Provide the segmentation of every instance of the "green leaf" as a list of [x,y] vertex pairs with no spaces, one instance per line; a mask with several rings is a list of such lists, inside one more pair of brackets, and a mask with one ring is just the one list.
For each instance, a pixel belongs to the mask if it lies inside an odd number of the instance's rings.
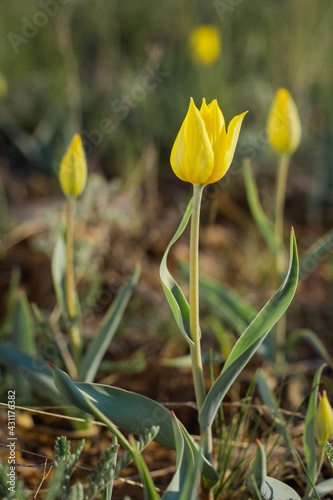
[[315,420],[318,396],[318,390],[323,369],[326,364],[322,364],[316,371],[312,384],[311,391],[306,414],[303,437],[303,445],[305,457],[307,465],[307,471],[312,483],[315,481],[317,466],[316,452],[315,433]]
[[302,278],[307,274],[311,272],[325,256],[329,254],[333,246],[333,228],[326,233],[323,237],[318,240],[307,250],[305,254],[302,258],[300,262],[300,278]]
[[110,431],[117,439],[127,452],[129,452],[138,468],[142,482],[144,487],[145,497],[146,500],[159,500],[160,498],[155,488],[147,467],[139,451],[134,439],[129,438],[131,442],[126,439],[119,430],[101,410],[83,393],[84,400],[93,414],[107,426]]
[[174,417],[172,423],[174,432],[176,448],[176,471],[165,493],[162,498],[164,500],[179,500],[179,496],[185,482],[187,476],[194,467],[194,454],[193,454],[190,446],[185,446],[186,437],[182,431],[182,429],[175,416]]
[[324,481],[316,485],[316,490],[320,497],[324,496],[330,493],[333,493],[333,478],[331,478],[329,479]]
[[251,164],[249,159],[244,159],[243,164],[243,172],[246,190],[247,198],[252,215],[261,233],[271,250],[275,253],[278,251],[279,247],[278,243],[276,239],[274,229],[272,224],[265,214],[261,205],[254,175],[251,168]]
[[121,289],[116,296],[107,312],[100,330],[89,344],[87,351],[82,359],[79,378],[86,382],[92,382],[94,379],[104,355],[114,336],[121,320],[126,307],[131,297],[140,275],[140,268],[137,268],[130,279]]
[[63,404],[63,399],[54,384],[51,373],[50,368],[40,361],[39,359],[28,356],[9,344],[0,343],[0,363],[5,366],[9,367],[10,369],[15,370],[33,385],[39,392],[44,394],[53,400],[58,403]]
[[174,244],[184,231],[188,223],[192,210],[192,198],[188,205],[182,220],[174,236],[167,247],[162,259],[160,267],[160,275],[161,283],[172,312],[179,328],[190,345],[194,343],[193,342],[190,337],[190,319],[189,321],[190,314],[189,305],[180,287],[169,272],[167,265],[167,258],[172,245]]
[[13,314],[13,323],[11,340],[13,345],[21,351],[28,355],[32,356],[36,355],[36,346],[35,329],[33,317],[30,305],[24,292],[20,292]]
[[272,328],[288,307],[294,295],[296,289],[298,278],[298,261],[296,241],[292,230],[290,244],[290,264],[287,276],[284,282],[275,294],[266,304],[235,344],[226,362],[220,375],[215,382],[207,395],[199,415],[199,421],[202,428],[206,428],[212,425],[216,413],[225,395],[233,382],[257,350]]
[[[88,406],[84,396],[88,397],[100,411],[116,425],[132,433],[141,435],[146,433],[153,426],[159,426],[159,431],[154,440],[158,443],[171,449],[176,447],[171,414],[165,407],[147,397],[128,391],[110,386],[100,384],[84,383],[75,383],[61,370],[54,366],[53,375],[56,386],[63,395],[70,403],[84,411],[91,414],[91,408]],[[208,484],[213,485],[217,482],[218,476],[215,470],[204,458],[203,475],[207,478]],[[188,444],[194,454],[199,454],[198,447],[191,437],[187,433],[188,439]]]
[[[256,500],[270,500],[274,499],[285,500],[301,500],[301,497],[289,486],[277,480],[266,475],[266,458],[264,450],[260,442],[257,440],[257,446],[256,455],[250,466],[250,471],[246,478],[245,484]],[[258,495],[257,490],[259,490],[260,495]],[[256,484],[257,488],[254,488]]]

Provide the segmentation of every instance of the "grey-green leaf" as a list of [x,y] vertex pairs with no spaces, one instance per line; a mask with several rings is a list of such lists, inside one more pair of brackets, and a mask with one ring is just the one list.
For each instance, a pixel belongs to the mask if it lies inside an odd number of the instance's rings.
[[[101,412],[109,418],[113,423],[121,428],[133,433],[143,435],[153,426],[159,426],[159,431],[154,440],[158,443],[171,449],[175,449],[175,440],[172,422],[172,415],[165,407],[151,399],[136,393],[113,387],[100,384],[84,383],[75,383],[62,371],[54,366],[53,374],[56,386],[63,396],[75,406],[86,412],[92,414],[91,409],[87,404],[83,395],[87,396]],[[208,461],[204,459],[203,474],[210,485],[214,485],[219,477],[215,470]],[[199,454],[197,445],[189,435],[187,442],[194,454]]]
[[318,396],[318,390],[323,369],[326,364],[322,364],[316,371],[312,384],[311,391],[308,403],[305,421],[303,437],[303,444],[305,457],[307,465],[307,471],[313,483],[315,480],[317,468],[317,458],[315,438],[315,420]]
[[90,343],[82,360],[79,378],[86,382],[92,382],[94,379],[104,355],[114,336],[121,320],[126,307],[131,297],[140,275],[140,268],[136,268],[136,269],[129,281],[122,287],[113,301],[105,317],[102,325],[99,331]]
[[220,375],[215,382],[207,395],[200,412],[199,419],[200,425],[204,428],[211,426],[214,420],[217,411],[226,393],[238,375],[257,350],[272,328],[288,307],[294,295],[297,286],[298,276],[298,260],[296,242],[293,230],[292,230],[290,245],[290,263],[288,273],[284,282],[278,290],[262,309],[235,344],[226,362]]
[[188,205],[182,220],[174,236],[167,247],[162,259],[160,267],[160,275],[161,283],[172,312],[179,328],[190,345],[194,343],[193,342],[190,337],[190,319],[189,321],[190,314],[189,305],[180,287],[171,275],[167,266],[167,259],[171,246],[174,244],[184,231],[191,215],[192,207],[192,198]]
[[12,336],[11,340],[13,345],[18,349],[28,355],[32,356],[36,355],[36,342],[35,327],[32,313],[30,305],[24,292],[20,292],[14,311],[13,316]]

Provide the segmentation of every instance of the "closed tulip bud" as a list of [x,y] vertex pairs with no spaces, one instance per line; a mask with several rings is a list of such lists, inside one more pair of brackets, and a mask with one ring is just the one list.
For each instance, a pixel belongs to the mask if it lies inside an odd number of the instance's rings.
[[267,127],[268,137],[272,148],[280,154],[284,154],[291,155],[297,148],[301,139],[301,125],[299,116],[296,105],[289,92],[285,88],[280,88],[277,92],[269,112]]
[[87,167],[86,158],[81,139],[79,134],[75,134],[61,162],[59,175],[59,179],[62,190],[65,195],[71,197],[78,197],[83,192],[87,178]]
[[205,185],[219,181],[226,173],[232,161],[240,132],[242,122],[246,112],[233,118],[230,123],[226,131],[224,117],[215,99],[208,106],[204,98],[202,104],[200,112],[195,105],[193,99],[191,99],[187,114],[178,134],[172,149],[170,161],[173,171],[181,180],[198,185]]
[[327,397],[326,391],[323,391],[322,397],[319,393],[319,399],[315,421],[315,434],[317,441],[320,446],[324,446],[326,441],[330,439],[333,434],[333,411]]

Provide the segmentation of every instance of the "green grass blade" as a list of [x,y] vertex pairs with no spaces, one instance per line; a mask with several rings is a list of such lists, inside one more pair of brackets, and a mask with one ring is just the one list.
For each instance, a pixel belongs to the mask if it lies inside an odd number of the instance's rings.
[[81,363],[79,378],[85,382],[92,382],[94,379],[104,355],[114,336],[121,320],[126,307],[131,297],[140,275],[140,268],[137,268],[128,282],[121,289],[112,303],[106,315],[102,325],[99,331],[90,343]]
[[274,229],[272,224],[265,214],[261,205],[256,184],[255,178],[252,171],[250,161],[248,158],[243,161],[243,172],[245,184],[248,203],[253,217],[261,233],[269,247],[275,254],[279,248],[278,242],[276,240]]
[[288,307],[294,295],[296,289],[298,278],[298,260],[296,242],[293,230],[291,234],[290,253],[290,264],[287,276],[283,284],[274,295],[266,304],[242,335],[236,343],[227,360],[220,375],[215,382],[209,392],[205,400],[200,413],[199,418],[200,425],[204,428],[209,427],[213,423],[215,415],[226,393],[238,375],[243,369],[249,360],[257,350],[272,328]]
[[317,370],[314,377],[309,398],[305,421],[303,439],[303,445],[308,474],[311,479],[312,483],[315,481],[317,466],[315,435],[315,420],[318,396],[318,389],[320,382],[322,372],[326,364],[322,364]]
[[[75,383],[70,379],[68,375],[58,368],[54,367],[53,372],[54,379],[56,386],[62,395],[75,406],[86,412],[91,414],[91,409],[85,400],[84,396],[88,397],[100,411],[116,425],[123,429],[135,434],[144,434],[153,426],[159,427],[159,431],[154,440],[158,443],[171,449],[176,449],[175,438],[173,428],[171,412],[162,405],[147,397],[128,391],[110,386],[100,384],[84,383]],[[214,485],[218,478],[216,470],[204,459],[203,474],[209,484]],[[186,431],[182,429],[187,439],[187,444],[191,449],[194,454],[198,454],[198,448],[196,444]]]
[[289,335],[286,342],[286,347],[285,351],[290,353],[290,348],[294,346],[294,345],[299,339],[303,339],[307,341],[317,352],[325,362],[329,365],[332,370],[333,368],[333,360],[325,346],[316,333],[309,329],[299,329],[301,330],[296,330]]
[[190,218],[192,209],[192,198],[188,205],[182,220],[175,234],[167,247],[162,259],[160,267],[160,278],[162,285],[164,291],[172,312],[179,328],[189,344],[193,344],[190,336],[189,315],[190,317],[189,305],[180,287],[171,275],[167,266],[167,260],[169,252],[173,244],[174,244],[184,231]]
[[59,232],[54,249],[52,257],[51,268],[52,273],[53,283],[58,304],[60,308],[63,315],[67,315],[66,292],[66,228],[64,223],[62,223],[59,229]]

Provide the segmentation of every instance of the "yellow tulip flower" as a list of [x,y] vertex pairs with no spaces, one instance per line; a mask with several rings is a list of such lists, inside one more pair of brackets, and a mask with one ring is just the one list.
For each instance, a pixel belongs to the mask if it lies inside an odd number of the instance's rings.
[[181,180],[198,185],[205,185],[219,181],[225,174],[230,166],[233,158],[239,135],[242,122],[246,112],[233,118],[230,123],[226,131],[224,117],[215,99],[208,106],[204,98],[200,111],[196,107],[192,98],[191,99],[189,109],[172,148],[170,161],[173,171]]
[[85,186],[87,178],[87,167],[86,158],[80,135],[79,134],[75,134],[61,162],[59,176],[60,184],[63,192],[66,196],[77,197],[81,194]]
[[319,393],[319,400],[315,422],[315,433],[317,441],[320,446],[324,446],[326,441],[330,439],[333,434],[333,411],[327,397],[326,391],[323,391],[322,397]]
[[221,51],[221,38],[219,32],[215,26],[211,25],[201,25],[193,31],[190,37],[189,42],[189,46],[192,54],[196,61],[205,66],[208,66],[212,64],[217,60],[220,55]]
[[289,92],[285,88],[280,88],[277,92],[270,109],[267,124],[268,137],[272,148],[280,154],[284,154],[291,155],[297,148],[301,139],[301,125],[299,116],[296,105]]

